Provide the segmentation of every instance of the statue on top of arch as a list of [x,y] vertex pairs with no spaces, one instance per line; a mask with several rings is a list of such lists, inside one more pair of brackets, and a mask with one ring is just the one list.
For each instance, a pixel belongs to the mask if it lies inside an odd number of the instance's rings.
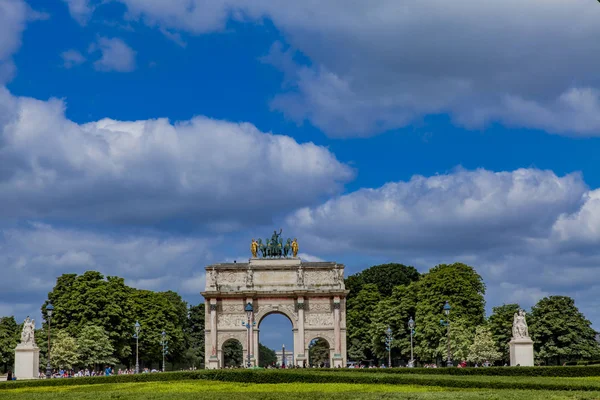
[[260,253],[261,258],[287,258],[291,256],[297,257],[298,247],[297,239],[292,240],[290,237],[284,242],[282,236],[282,228],[278,234],[276,229],[270,239],[266,238],[264,244],[260,238],[258,240],[252,239],[250,247],[251,253],[253,258],[258,258]]

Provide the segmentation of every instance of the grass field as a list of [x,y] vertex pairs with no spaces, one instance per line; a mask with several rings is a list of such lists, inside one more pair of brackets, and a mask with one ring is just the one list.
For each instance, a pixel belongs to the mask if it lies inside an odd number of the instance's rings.
[[260,384],[229,382],[195,381],[124,383],[115,383],[91,385],[77,385],[12,389],[0,392],[0,397],[4,400],[36,399],[63,400],[80,399],[84,400],[99,399],[143,399],[178,400],[199,399],[222,400],[263,399],[267,400],[294,399],[317,399],[321,400],[336,399],[408,399],[421,400],[434,399],[449,400],[453,399],[508,400],[516,399],[543,400],[575,399],[582,400],[600,399],[600,392],[555,391],[491,390],[463,389],[407,385],[316,383],[296,383]]
[[0,399],[13,400],[58,399],[62,400],[79,399],[171,399],[175,400],[198,399],[222,399],[226,400],[257,399],[344,399],[468,399],[497,400],[526,399],[531,400],[576,399],[600,399],[600,376],[588,376],[589,370],[580,369],[571,371],[585,376],[572,378],[553,376],[495,376],[473,375],[374,373],[350,371],[331,372],[310,370],[287,370],[254,371],[244,370],[183,372],[106,377],[7,382],[0,382]]

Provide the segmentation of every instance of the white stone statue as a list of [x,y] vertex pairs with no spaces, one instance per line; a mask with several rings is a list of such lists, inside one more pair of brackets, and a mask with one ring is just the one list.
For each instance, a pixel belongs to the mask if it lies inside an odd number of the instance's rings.
[[35,337],[34,339],[35,331],[35,320],[30,319],[29,316],[25,319],[21,336],[21,345],[25,345],[34,346],[35,344]]
[[250,267],[247,269],[246,280],[246,286],[248,287],[252,287],[253,285],[253,271]]
[[300,265],[297,271],[297,285],[299,286],[303,286],[304,284],[304,271],[302,265]]
[[514,314],[513,329],[513,339],[524,338],[529,338],[528,328],[525,317],[525,311],[521,309],[516,313]]
[[210,287],[216,287],[217,285],[217,278],[215,269],[214,268],[209,270],[208,285]]

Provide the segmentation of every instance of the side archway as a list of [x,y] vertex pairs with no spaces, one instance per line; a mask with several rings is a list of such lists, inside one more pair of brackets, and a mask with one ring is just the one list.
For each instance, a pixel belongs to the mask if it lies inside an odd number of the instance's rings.
[[309,366],[313,367],[326,368],[330,367],[332,364],[333,351],[334,349],[326,339],[319,337],[317,337],[310,341],[308,346]]
[[244,352],[242,343],[238,339],[230,338],[223,343],[221,350],[223,363],[222,368],[238,368],[242,366],[243,362]]

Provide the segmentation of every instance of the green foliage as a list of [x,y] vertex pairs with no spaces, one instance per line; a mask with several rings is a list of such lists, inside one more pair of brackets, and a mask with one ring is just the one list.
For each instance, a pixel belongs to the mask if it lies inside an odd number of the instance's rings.
[[[457,362],[466,361],[469,355],[469,349],[473,341],[475,329],[469,323],[466,319],[462,318],[452,322],[450,326],[450,342],[451,360]],[[441,338],[437,348],[437,352],[443,360],[447,361],[448,338],[447,334]]]
[[15,353],[14,350],[19,341],[19,329],[15,319],[16,318],[12,317],[4,317],[0,318],[0,365],[2,366],[1,370],[4,372],[11,368],[14,363],[14,357]]
[[259,342],[259,366],[262,367],[272,366],[276,364],[277,362],[277,357],[276,352],[263,345]]
[[347,321],[347,335],[350,345],[348,351],[349,357],[354,360],[363,360],[373,358],[372,343],[371,319],[381,299],[381,296],[375,284],[365,284],[355,297],[347,299],[347,311],[346,315]]
[[201,368],[204,366],[205,352],[205,304],[201,303],[195,306],[190,306],[188,313],[188,317],[184,334],[186,346],[185,359],[188,364]]
[[364,286],[368,284],[374,284],[378,289],[382,297],[387,297],[392,295],[394,287],[402,285],[406,286],[419,279],[419,272],[413,267],[395,263],[376,265],[348,277],[345,282],[347,290],[350,290],[349,298],[357,295]]
[[114,365],[119,361],[113,356],[114,350],[108,335],[102,327],[91,325],[86,325],[81,331],[77,339],[78,359],[81,366],[98,369],[105,365]]
[[537,359],[542,360],[547,364],[555,363],[559,365],[565,361],[598,358],[600,354],[600,345],[596,340],[596,332],[592,329],[591,324],[577,308],[572,298],[564,296],[552,296],[541,299],[532,309],[531,316],[528,321],[530,333],[533,340]]
[[387,359],[388,352],[385,345],[386,337],[386,331],[389,326],[392,331],[392,360],[399,357],[407,360],[410,359],[410,330],[407,323],[412,316],[414,318],[417,300],[416,283],[414,282],[407,286],[398,286],[394,288],[391,296],[379,302],[372,316],[372,327],[371,325],[373,351],[378,359]]
[[472,344],[469,348],[469,354],[467,360],[471,362],[479,363],[488,362],[492,363],[501,358],[502,354],[496,349],[496,345],[490,329],[488,326],[480,326],[476,328],[475,337]]
[[[473,333],[476,326],[484,322],[485,286],[481,277],[472,267],[461,263],[438,265],[422,276],[417,285],[418,301],[416,307],[416,319],[417,327],[415,352],[423,361],[431,361],[446,356],[443,345],[446,334],[446,328],[440,324],[440,320],[445,319],[442,306],[448,300],[452,308],[449,318],[451,322],[462,320],[463,327],[458,328],[457,324],[451,324],[457,329],[464,329],[465,333],[457,332],[458,338],[466,338],[467,331]],[[468,350],[461,344],[457,344],[456,354],[468,355]]]
[[330,354],[330,347],[329,343],[325,340],[321,338],[317,338],[309,344],[309,366],[324,366],[330,364],[329,358]]
[[242,344],[238,341],[234,339],[231,339],[226,341],[223,345],[222,352],[225,367],[238,367],[242,366],[244,362],[243,355],[243,348]]
[[78,348],[76,339],[69,335],[69,333],[65,330],[61,330],[57,332],[56,337],[51,343],[51,364],[54,368],[71,369],[79,363],[78,352]]
[[493,339],[496,345],[496,349],[501,353],[501,359],[503,363],[510,363],[509,344],[512,337],[512,330],[514,315],[521,307],[517,304],[506,304],[498,307],[493,307],[491,315],[488,320],[488,325],[492,334]]

